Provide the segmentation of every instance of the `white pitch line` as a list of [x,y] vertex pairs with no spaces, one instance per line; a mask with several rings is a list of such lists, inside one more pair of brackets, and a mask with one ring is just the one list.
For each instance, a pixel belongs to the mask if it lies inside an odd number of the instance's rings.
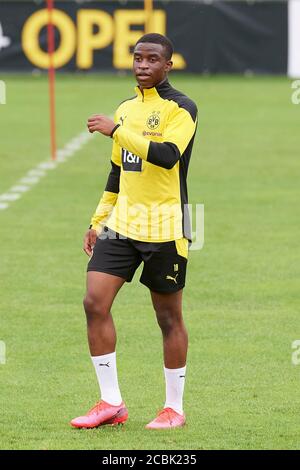
[[23,177],[20,181],[19,179],[19,183],[23,184],[27,184],[32,185],[38,183],[40,181],[40,177],[36,177],[27,176]]
[[45,176],[45,171],[36,169],[35,169],[28,171],[28,175],[30,176],[37,177],[35,176],[40,177]]
[[57,165],[57,161],[47,161],[42,163],[37,166],[37,169],[41,169],[46,170],[55,169]]
[[57,168],[58,165],[65,162],[70,158],[88,142],[94,135],[85,131],[76,136],[61,149],[57,150],[57,159],[54,161],[47,161],[40,163],[35,167],[30,170],[16,183],[5,193],[0,194],[0,211],[9,208],[11,202],[18,200],[44,177],[46,176],[48,171]]
[[14,192],[18,192],[19,193],[28,191],[31,188],[27,186],[18,185],[16,186],[12,186],[14,187],[10,188],[10,191]]
[[18,193],[5,193],[1,195],[0,196],[0,201],[14,201],[20,198],[20,194]]

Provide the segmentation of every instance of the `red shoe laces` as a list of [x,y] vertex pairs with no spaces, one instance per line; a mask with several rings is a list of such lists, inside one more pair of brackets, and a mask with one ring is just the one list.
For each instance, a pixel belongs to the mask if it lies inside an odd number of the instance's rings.
[[172,412],[174,411],[170,408],[166,408],[162,410],[158,413],[158,417],[162,416],[163,415],[167,415],[169,422],[172,422],[171,412]]
[[96,405],[89,410],[88,415],[90,415],[94,412],[97,411],[95,412],[99,412],[101,410],[102,406],[102,401],[100,401],[96,403]]

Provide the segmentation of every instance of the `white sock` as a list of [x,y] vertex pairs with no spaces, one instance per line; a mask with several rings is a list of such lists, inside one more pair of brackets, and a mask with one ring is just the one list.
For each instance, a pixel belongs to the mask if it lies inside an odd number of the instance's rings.
[[166,400],[164,408],[171,408],[181,415],[183,414],[183,397],[186,369],[186,365],[185,367],[176,369],[169,369],[164,367],[165,380],[166,386]]
[[91,357],[92,361],[94,365],[100,389],[101,395],[101,399],[110,404],[116,406],[121,404],[122,399],[118,383],[116,361],[116,353],[115,352],[108,354],[99,356],[95,356]]

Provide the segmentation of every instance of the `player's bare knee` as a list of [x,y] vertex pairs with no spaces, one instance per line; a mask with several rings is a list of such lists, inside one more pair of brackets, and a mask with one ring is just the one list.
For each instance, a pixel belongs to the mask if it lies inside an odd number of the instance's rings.
[[85,312],[88,319],[97,316],[99,319],[99,317],[104,318],[108,316],[110,312],[109,310],[101,300],[91,295],[87,294],[84,299],[83,302]]
[[166,310],[162,312],[156,312],[157,316],[157,319],[158,323],[163,335],[166,336],[168,335],[176,329],[180,329],[183,328],[183,323],[181,314],[178,312],[174,312],[170,310]]

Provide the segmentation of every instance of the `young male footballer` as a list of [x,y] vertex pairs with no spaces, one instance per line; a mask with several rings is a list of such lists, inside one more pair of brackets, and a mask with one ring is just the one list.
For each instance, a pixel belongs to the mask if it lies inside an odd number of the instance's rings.
[[173,46],[168,38],[159,34],[146,34],[135,44],[133,69],[138,85],[135,89],[136,95],[120,104],[116,112],[115,121],[104,115],[95,115],[88,119],[88,128],[91,133],[98,132],[112,139],[111,169],[105,189],[84,239],[84,250],[90,258],[87,270],[87,289],[84,305],[87,320],[88,342],[101,393],[101,399],[86,415],[73,419],[70,424],[77,428],[92,428],[100,425],[124,423],[129,416],[119,388],[116,363],[116,332],[111,313],[112,304],[119,290],[125,282],[131,281],[138,266],[143,262],[143,270],[139,281],[149,289],[158,324],[162,331],[166,396],[164,408],[145,428],[150,429],[162,429],[179,427],[185,425],[185,416],[183,410],[183,395],[185,379],[188,338],[182,315],[182,295],[185,281],[189,242],[191,237],[187,210],[187,175],[197,123],[197,108],[194,102],[170,85],[167,76],[172,67]]

